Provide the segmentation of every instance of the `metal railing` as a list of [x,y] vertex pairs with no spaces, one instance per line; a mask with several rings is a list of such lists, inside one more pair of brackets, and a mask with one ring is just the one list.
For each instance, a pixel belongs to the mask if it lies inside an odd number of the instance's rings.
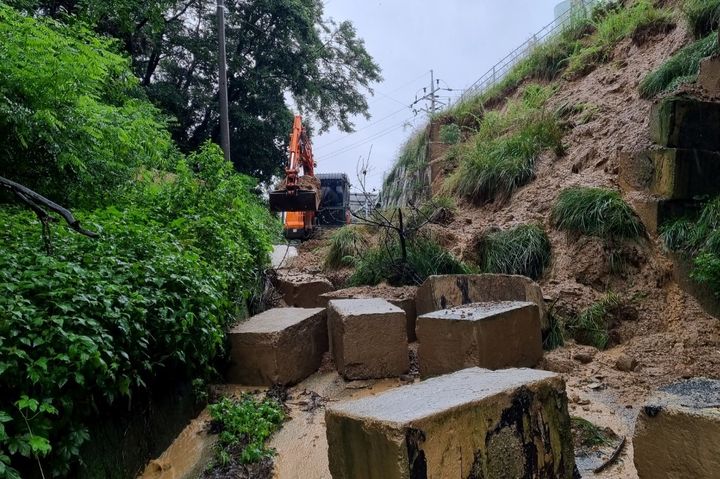
[[481,95],[502,82],[509,72],[521,61],[530,55],[535,48],[563,32],[575,20],[589,15],[591,7],[605,0],[578,0],[572,3],[571,7],[537,32],[529,39],[498,62],[469,87],[465,89],[461,95],[447,106],[460,103],[472,97]]

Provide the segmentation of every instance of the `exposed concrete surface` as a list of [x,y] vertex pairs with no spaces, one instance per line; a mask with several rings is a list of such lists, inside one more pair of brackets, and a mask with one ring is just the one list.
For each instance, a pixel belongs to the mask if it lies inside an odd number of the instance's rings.
[[329,464],[333,479],[484,478],[525,477],[546,477],[569,479],[573,478],[574,460],[564,382],[555,374],[537,370],[519,369],[492,372],[478,368],[471,368],[409,386],[397,388],[373,397],[344,402],[330,406],[326,412]]
[[324,303],[320,297],[323,294],[334,290],[332,283],[325,277],[296,272],[286,271],[279,271],[275,283],[275,287],[281,295],[286,305],[291,307],[308,308],[325,307]]
[[409,358],[406,328],[406,318],[403,310],[382,299],[339,299],[328,302],[328,326],[333,358],[338,372],[348,379],[360,379],[383,378],[397,376],[407,372],[409,368]]
[[415,326],[417,316],[415,302],[416,287],[409,286],[401,287],[395,287],[385,286],[383,287],[353,287],[334,291],[321,295],[322,300],[327,301],[334,299],[360,299],[377,298],[384,299],[403,310],[406,315],[406,328],[408,341],[412,342],[416,340]]
[[638,216],[648,232],[653,235],[658,235],[660,225],[670,220],[698,212],[701,208],[701,203],[693,200],[674,200],[666,199],[653,195],[637,193],[628,196],[628,201]]
[[274,245],[270,256],[273,269],[281,269],[288,266],[292,259],[298,256],[298,252],[296,246],[284,245]]
[[707,479],[720,477],[720,392],[720,381],[701,378],[697,378],[670,385],[660,389],[655,397],[649,400],[638,416],[634,437],[634,461],[640,479],[678,479],[682,478]]
[[697,83],[709,94],[713,96],[720,96],[720,56],[716,56],[705,59],[701,63]]
[[533,367],[542,357],[542,339],[537,305],[529,302],[496,302],[494,303],[479,303],[425,314],[418,318],[417,331],[419,341],[418,358],[421,376],[425,377],[448,373],[475,366],[491,369],[514,367]]
[[231,345],[231,366],[226,376],[230,383],[252,385],[293,384],[302,380],[316,371],[320,365],[323,353],[328,350],[327,324],[325,310],[321,308],[276,308],[257,315],[231,329],[228,333]]
[[668,97],[653,105],[650,115],[650,135],[652,140],[659,145],[674,148],[699,149],[713,151],[720,151],[720,104],[681,97]]
[[488,274],[478,275],[445,275],[431,276],[420,286],[416,295],[416,304],[418,316],[431,312],[441,310],[472,303],[503,301],[527,301],[535,303],[539,307],[540,322],[543,332],[549,328],[545,304],[540,286],[527,277],[516,275]]

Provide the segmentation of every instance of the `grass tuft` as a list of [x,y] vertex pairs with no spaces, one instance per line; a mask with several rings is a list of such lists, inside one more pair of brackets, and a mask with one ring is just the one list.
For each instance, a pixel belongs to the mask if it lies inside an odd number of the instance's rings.
[[368,246],[367,241],[360,228],[356,225],[348,225],[340,228],[332,234],[329,244],[329,248],[326,255],[324,263],[325,269],[335,269],[346,266],[352,266],[355,262],[357,257],[361,256]]
[[682,9],[691,30],[696,38],[701,38],[707,35],[712,31],[717,29],[720,22],[720,0],[685,0]]
[[482,271],[489,273],[516,274],[522,275],[539,280],[550,261],[551,255],[551,248],[549,240],[544,230],[539,225],[521,225],[508,230],[490,233],[483,237],[479,245],[479,264]]
[[642,97],[648,99],[667,91],[672,91],[682,84],[695,82],[700,68],[700,63],[702,59],[718,51],[718,39],[716,34],[711,34],[685,47],[680,50],[657,69],[646,76],[639,85],[639,90]]
[[644,234],[644,227],[629,205],[623,201],[619,193],[615,191],[601,188],[574,187],[563,190],[558,197],[552,211],[551,220],[555,227],[560,230],[608,239],[618,239],[623,238],[630,239],[637,238]]
[[622,304],[619,296],[614,293],[608,293],[601,299],[583,311],[577,316],[569,320],[565,325],[567,333],[579,343],[593,346],[599,349],[604,349],[608,346],[609,340],[609,322],[614,311]]

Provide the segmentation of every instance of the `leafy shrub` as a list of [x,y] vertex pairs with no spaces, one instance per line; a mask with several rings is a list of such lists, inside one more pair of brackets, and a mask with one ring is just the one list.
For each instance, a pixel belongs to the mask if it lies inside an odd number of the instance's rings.
[[584,310],[577,316],[568,321],[565,325],[568,334],[572,337],[579,343],[593,346],[599,349],[605,349],[609,341],[609,322],[613,313],[622,303],[620,298],[617,294],[609,293],[607,295]]
[[483,237],[479,245],[479,264],[482,271],[490,273],[517,274],[527,276],[533,279],[537,279],[541,277],[545,268],[549,263],[551,255],[551,249],[549,240],[544,230],[539,225],[521,225],[511,229],[489,233]]
[[694,82],[699,72],[701,60],[706,57],[718,51],[718,41],[717,34],[710,34],[704,38],[684,47],[666,61],[657,69],[646,76],[639,85],[640,94],[644,98],[651,98],[660,93],[673,90],[681,84]]
[[607,239],[638,238],[645,232],[642,224],[629,205],[623,201],[618,192],[601,188],[573,187],[562,191],[558,197],[552,211],[551,220],[557,229]]
[[471,140],[464,144],[459,153],[460,163],[458,168],[448,179],[444,187],[447,191],[467,197],[478,202],[508,199],[517,188],[527,183],[534,177],[535,161],[542,151],[548,148],[561,150],[562,132],[555,116],[543,110],[545,103],[554,90],[552,88],[530,85],[526,89],[521,100],[510,103],[504,112],[489,112],[483,118],[478,131]]
[[384,281],[392,285],[419,285],[431,275],[448,274],[459,274],[469,272],[469,268],[434,241],[423,236],[419,236],[407,242],[407,262],[403,261],[399,240],[391,239],[379,246],[370,249],[356,262],[356,270],[348,281],[352,286],[369,285],[376,285]]
[[457,144],[461,139],[461,134],[460,127],[456,124],[452,124],[442,125],[440,129],[440,141],[445,144],[451,144],[449,145]]
[[333,269],[345,266],[349,266],[353,265],[358,257],[367,249],[368,245],[364,235],[358,226],[354,225],[348,225],[340,228],[331,235],[329,248],[325,258],[324,265],[326,269]]
[[687,20],[691,30],[696,38],[701,38],[707,35],[712,31],[717,29],[720,22],[720,0],[685,0],[682,7],[683,12]]
[[612,9],[602,15],[594,22],[595,32],[588,40],[584,46],[576,51],[569,59],[566,75],[572,78],[585,74],[592,70],[597,64],[606,62],[610,57],[613,49],[620,41],[641,31],[666,28],[673,25],[672,13],[668,10],[655,7],[651,0],[639,0],[624,8]]
[[219,440],[216,447],[215,462],[211,467],[212,471],[230,469],[237,464],[245,464],[254,463],[274,455],[274,451],[267,448],[265,443],[274,432],[280,428],[285,418],[283,407],[275,400],[268,398],[261,400],[255,399],[251,394],[245,394],[237,400],[225,397],[208,408],[212,422],[211,426],[213,430],[219,431]]

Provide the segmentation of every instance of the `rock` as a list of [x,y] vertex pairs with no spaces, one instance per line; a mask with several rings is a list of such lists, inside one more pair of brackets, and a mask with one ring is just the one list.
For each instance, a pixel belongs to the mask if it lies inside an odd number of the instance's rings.
[[306,309],[296,308],[275,308],[259,314],[232,328],[229,332],[231,366],[227,372],[228,383],[258,386],[263,386],[277,384],[288,385],[297,383],[314,373],[320,366],[323,355],[328,350],[328,340],[325,310],[321,308]]
[[698,149],[719,152],[720,148],[720,103],[707,102],[688,98],[674,97],[668,97],[653,105],[650,115],[650,131],[651,139],[659,145],[671,148]]
[[642,407],[637,419],[633,442],[635,465],[640,479],[669,479],[682,478],[705,479],[717,478],[720,468],[720,381],[702,378],[696,378],[672,384],[661,389]]
[[323,294],[334,290],[332,283],[326,278],[321,276],[305,274],[292,271],[280,271],[275,281],[275,286],[286,304],[291,307],[309,308],[324,307],[326,302],[319,297]]
[[416,296],[416,305],[418,317],[423,314],[472,303],[499,301],[527,301],[535,303],[539,309],[541,329],[545,332],[549,327],[546,307],[540,286],[529,278],[518,275],[487,274],[477,275],[441,275],[429,277],[418,289]]
[[448,373],[474,366],[491,369],[514,367],[534,367],[543,356],[540,325],[537,304],[529,302],[504,302],[480,303],[424,314],[417,319],[417,334],[419,342],[418,357],[421,378]]
[[720,96],[720,56],[714,56],[704,59],[701,63],[697,83],[709,94],[713,96]]
[[406,329],[406,318],[403,310],[382,299],[336,299],[328,302],[328,326],[332,353],[338,372],[348,380],[396,377],[409,371],[409,359]]
[[559,479],[572,479],[575,468],[565,385],[559,376],[545,371],[514,369],[492,372],[477,368],[471,368],[411,385],[399,387],[374,396],[343,402],[330,406],[326,411],[329,468],[333,479],[370,479],[549,477]]
[[595,355],[587,352],[578,352],[573,355],[573,359],[583,364],[588,364],[593,361]]
[[626,372],[630,372],[635,370],[638,364],[637,360],[631,357],[626,354],[621,354],[617,359],[615,363],[615,368],[620,371]]

